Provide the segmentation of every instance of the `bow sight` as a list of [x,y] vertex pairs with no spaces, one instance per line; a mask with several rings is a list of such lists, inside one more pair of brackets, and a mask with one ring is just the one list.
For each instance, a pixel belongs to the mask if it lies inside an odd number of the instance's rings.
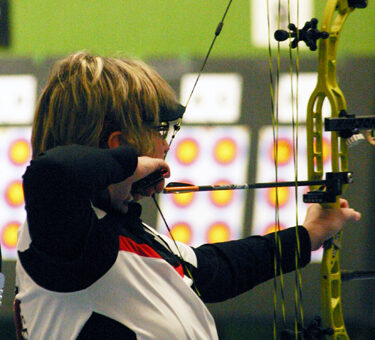
[[286,40],[290,37],[295,39],[290,44],[291,48],[297,48],[299,41],[304,41],[311,51],[315,51],[317,48],[317,40],[321,38],[326,40],[329,36],[328,32],[322,31],[317,30],[318,19],[314,18],[310,21],[306,22],[303,28],[299,30],[292,22],[288,26],[289,31],[278,29],[274,34],[275,39],[280,42]]
[[[297,48],[299,41],[304,41],[311,51],[317,50],[317,40],[322,39],[326,39],[329,37],[329,33],[325,31],[319,31],[317,28],[318,21],[315,17],[309,21],[307,21],[302,29],[298,29],[292,22],[288,26],[289,31],[284,30],[280,29],[276,30],[274,34],[275,39],[280,42],[288,39],[289,38],[294,38],[290,45],[291,48]],[[348,0],[348,6],[352,8],[366,8],[368,4],[368,0]]]

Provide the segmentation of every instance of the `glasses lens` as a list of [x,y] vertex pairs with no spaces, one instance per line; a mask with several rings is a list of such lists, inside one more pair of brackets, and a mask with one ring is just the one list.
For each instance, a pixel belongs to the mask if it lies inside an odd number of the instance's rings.
[[168,134],[169,130],[169,124],[165,122],[162,122],[159,126],[155,127],[155,130],[159,132],[160,136],[164,139],[167,139]]

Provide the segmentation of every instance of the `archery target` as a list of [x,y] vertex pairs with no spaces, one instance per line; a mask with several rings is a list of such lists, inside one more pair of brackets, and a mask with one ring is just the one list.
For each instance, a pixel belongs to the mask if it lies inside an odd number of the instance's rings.
[[17,232],[18,228],[24,221],[26,217],[24,206],[24,200],[22,184],[22,177],[29,162],[31,157],[31,147],[30,143],[31,127],[15,127],[9,128],[2,127],[0,130],[0,162],[2,165],[0,180],[0,208],[1,212],[0,219],[0,236],[3,259],[14,259],[16,255]]
[[[220,127],[185,127],[179,133],[166,159],[171,168],[171,177],[167,182],[182,182],[193,183],[197,185],[207,185],[237,183],[246,183],[249,159],[250,135],[248,128],[242,126]],[[245,191],[231,191],[200,192],[179,194],[165,194],[159,196],[160,205],[174,237],[178,240],[194,246],[209,242],[220,242],[241,237],[244,223],[244,214],[246,195]],[[168,234],[162,220],[158,218],[157,226],[160,231]]]
[[[299,187],[297,191],[297,202],[296,199],[296,192],[294,187],[284,187],[276,189],[272,188],[255,190],[252,228],[252,234],[257,234],[264,235],[277,229],[275,210],[278,201],[280,229],[302,224],[307,210],[307,204],[303,203],[302,196],[308,191],[308,187]],[[295,181],[295,164],[298,170],[298,180],[307,180],[307,160],[306,137],[306,127],[299,127],[298,132],[298,164],[294,163],[293,151],[292,126],[280,126],[278,129],[277,177],[279,182],[284,181]],[[256,182],[275,182],[275,158],[273,134],[273,129],[271,125],[260,129],[259,138],[256,177]],[[330,159],[329,154],[330,144],[329,140],[324,139],[325,150],[324,153],[324,168],[330,168]],[[320,250],[313,253],[312,258],[315,261],[320,261],[322,253]]]
[[[190,101],[184,116],[184,122],[189,123],[234,123],[239,120],[241,111],[242,85],[242,79],[241,75],[234,73],[214,73],[210,74],[201,74],[193,95]],[[181,79],[181,93],[180,98],[183,103],[187,102],[198,75],[196,74],[184,74]]]
[[2,75],[0,78],[0,124],[28,124],[32,122],[37,92],[37,81],[34,75]]

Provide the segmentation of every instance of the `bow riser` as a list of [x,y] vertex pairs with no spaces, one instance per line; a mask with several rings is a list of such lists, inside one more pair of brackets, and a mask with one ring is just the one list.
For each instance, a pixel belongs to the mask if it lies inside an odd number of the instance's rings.
[[[310,98],[307,109],[307,139],[308,161],[308,178],[316,180],[322,179],[324,171],[323,166],[323,103],[328,100],[331,110],[330,117],[338,117],[342,111],[346,111],[347,107],[344,95],[337,83],[337,64],[336,60],[339,40],[342,28],[348,16],[355,9],[350,7],[347,0],[329,0],[323,14],[321,30],[329,33],[328,39],[321,39],[319,43],[318,76],[317,85]],[[331,340],[344,340],[349,339],[345,326],[343,317],[341,297],[340,247],[342,236],[342,231],[324,245],[324,252],[321,267],[322,318],[324,328],[332,328],[333,334],[326,337]],[[331,154],[332,172],[348,171],[347,147],[345,140],[339,137],[337,132],[331,132]],[[336,203],[325,204],[329,207],[339,207],[339,196]],[[313,186],[311,190],[317,190]]]

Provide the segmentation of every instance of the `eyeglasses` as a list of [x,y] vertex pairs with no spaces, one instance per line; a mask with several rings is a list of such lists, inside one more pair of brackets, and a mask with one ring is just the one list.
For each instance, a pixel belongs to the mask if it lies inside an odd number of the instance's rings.
[[167,139],[169,130],[169,123],[165,122],[161,122],[159,126],[157,126],[153,127],[154,130],[158,132],[163,139]]

